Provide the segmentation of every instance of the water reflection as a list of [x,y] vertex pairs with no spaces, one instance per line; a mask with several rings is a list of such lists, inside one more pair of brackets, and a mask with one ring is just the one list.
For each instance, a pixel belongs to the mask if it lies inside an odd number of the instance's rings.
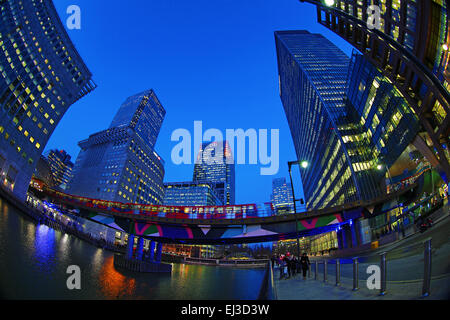
[[[113,260],[115,256],[110,252],[104,251],[72,236],[54,230],[43,224],[36,224],[0,199],[0,290],[0,295],[5,298],[24,299],[185,299],[256,299],[264,272],[264,269],[254,270],[237,269],[230,267],[220,267],[195,265],[173,264],[172,274],[136,273],[115,269]],[[79,265],[82,273],[82,291],[67,290],[66,283],[68,265]]]
[[55,255],[55,230],[54,230],[43,224],[39,224],[36,229],[34,245],[34,256],[40,271],[44,272],[49,273],[53,271]]
[[99,275],[99,281],[102,294],[108,299],[115,299],[120,298],[131,297],[134,295],[136,288],[136,280],[133,278],[129,278],[123,275],[114,268],[113,255],[105,259]]

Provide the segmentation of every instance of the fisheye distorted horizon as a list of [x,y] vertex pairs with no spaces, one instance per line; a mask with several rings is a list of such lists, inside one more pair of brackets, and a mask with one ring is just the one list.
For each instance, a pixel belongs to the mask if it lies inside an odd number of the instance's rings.
[[144,90],[153,89],[167,112],[155,148],[165,161],[165,181],[186,181],[192,178],[193,164],[174,164],[171,160],[171,150],[177,144],[169,139],[174,130],[181,128],[193,131],[194,121],[202,121],[205,129],[216,128],[224,132],[228,129],[279,129],[279,169],[276,175],[260,175],[261,165],[248,164],[236,165],[236,203],[269,202],[273,178],[288,176],[287,162],[296,160],[292,139],[279,96],[277,67],[274,34],[275,30],[307,30],[313,33],[321,33],[349,55],[352,49],[345,41],[317,23],[315,6],[290,0],[274,1],[230,1],[214,2],[201,0],[192,2],[174,1],[131,1],[125,4],[119,1],[74,1],[62,0],[54,3],[63,22],[68,16],[66,10],[69,5],[78,5],[81,10],[81,30],[68,30],[69,35],[92,73],[98,88],[70,108],[57,127],[45,149],[65,149],[75,161],[79,151],[77,143],[109,125],[115,113],[126,98]]

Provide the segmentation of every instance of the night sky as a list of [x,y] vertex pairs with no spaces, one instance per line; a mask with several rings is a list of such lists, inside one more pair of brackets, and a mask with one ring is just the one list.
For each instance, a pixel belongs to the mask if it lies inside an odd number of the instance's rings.
[[[225,129],[280,129],[280,165],[278,173],[272,176],[260,176],[260,165],[236,165],[236,203],[254,203],[270,201],[272,179],[276,177],[288,177],[287,162],[296,159],[291,135],[279,96],[276,52],[273,31],[278,30],[295,30],[304,29],[314,33],[321,33],[344,51],[347,55],[351,55],[351,46],[330,31],[317,23],[315,6],[294,0],[224,0],[220,1],[202,0],[183,1],[179,0],[130,0],[126,1],[56,0],[55,5],[64,24],[69,15],[65,12],[68,6],[74,4],[81,8],[81,30],[68,30],[69,35],[91,72],[98,88],[70,107],[57,127],[45,149],[65,149],[75,162],[79,149],[77,143],[93,133],[106,129],[110,124],[115,113],[128,96],[153,88],[167,112],[155,149],[165,161],[165,181],[188,181],[192,179],[193,165],[174,165],[171,160],[171,150],[177,143],[169,140],[173,131],[182,128],[189,130],[193,136],[194,121],[199,120],[203,121],[203,130],[214,128],[221,129],[225,135]],[[300,188],[298,175],[294,175],[296,193]]]

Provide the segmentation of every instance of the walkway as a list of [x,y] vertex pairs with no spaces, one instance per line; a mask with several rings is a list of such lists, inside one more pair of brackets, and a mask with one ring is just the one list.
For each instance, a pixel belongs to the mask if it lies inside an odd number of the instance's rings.
[[[450,221],[448,213],[448,204],[443,208],[444,212],[435,221],[434,226],[424,233],[417,233],[400,241],[389,244],[371,252],[364,252],[363,255],[359,254],[359,290],[353,292],[353,267],[351,259],[341,257],[340,285],[336,286],[336,265],[334,260],[328,260],[327,275],[327,282],[324,282],[324,268],[322,263],[319,264],[319,274],[315,281],[315,266],[314,261],[321,261],[327,257],[311,259],[311,274],[305,281],[300,274],[288,279],[279,280],[279,267],[274,268],[275,288],[279,300],[412,300],[416,299],[439,300],[450,300]],[[386,252],[386,267],[387,273],[386,292],[385,296],[379,296],[379,289],[369,290],[366,283],[369,275],[366,271],[369,265],[379,265],[379,255],[382,251]],[[422,298],[422,289],[424,269],[424,246],[423,241],[430,237],[432,238],[432,267],[431,296]]]
[[275,267],[275,283],[278,300],[413,300],[415,299],[420,300],[424,299],[429,300],[446,300],[450,299],[450,276],[440,279],[432,280],[431,287],[431,295],[425,298],[421,298],[422,282],[404,283],[387,282],[387,293],[383,296],[379,296],[379,290],[369,290],[366,286],[365,281],[359,280],[360,289],[356,291],[352,291],[352,279],[345,278],[341,277],[341,286],[335,286],[335,277],[329,277],[328,282],[323,283],[323,274],[320,274],[319,280],[314,280],[314,272],[305,282],[301,275],[297,275],[293,278],[285,280],[279,280],[279,270]]

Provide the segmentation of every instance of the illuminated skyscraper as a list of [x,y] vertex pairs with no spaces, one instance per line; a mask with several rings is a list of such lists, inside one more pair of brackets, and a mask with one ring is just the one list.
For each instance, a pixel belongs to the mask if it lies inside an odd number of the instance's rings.
[[30,180],[40,156],[56,126],[70,106],[97,87],[91,80],[91,74],[69,38],[52,2],[36,0],[18,1],[0,1],[0,183],[8,188],[19,198],[25,198]]
[[72,175],[72,170],[74,165],[71,160],[71,156],[63,150],[50,150],[44,154],[47,160],[51,170],[53,177],[56,186],[62,190],[66,190],[68,184],[71,179]]
[[109,129],[93,134],[88,139],[78,142],[81,150],[77,158],[73,172],[73,178],[69,185],[68,192],[75,195],[127,203],[162,204],[164,195],[163,181],[164,175],[164,162],[152,147],[155,143],[165,112],[152,89],[136,95],[127,99],[119,109]]
[[222,205],[222,200],[218,196],[214,188],[210,186],[210,184],[203,182],[171,182],[167,183],[164,183],[165,193],[163,205],[186,206],[218,206]]
[[392,165],[417,134],[419,126],[417,117],[408,106],[406,101],[387,78],[361,55],[354,53],[351,60],[338,48],[322,36],[304,31],[283,31],[275,33],[280,81],[280,94],[291,131],[299,161],[306,161],[311,165],[300,170],[308,209],[314,209],[339,205],[359,200],[371,200],[385,194],[384,178],[387,168]]
[[312,209],[341,204],[359,199],[352,169],[341,138],[337,130],[336,121],[345,111],[345,105],[344,98],[346,86],[346,79],[350,60],[341,50],[320,34],[312,34],[307,31],[276,31],[275,37],[278,61],[280,95],[291,132],[298,160],[307,161],[310,165],[306,168],[300,170],[302,179],[307,209]]
[[292,193],[291,184],[286,182],[286,178],[277,178],[272,180],[272,190],[271,201],[276,210],[278,214],[290,213],[294,213],[294,206]]
[[139,94],[131,96],[122,104],[111,123],[110,128],[117,127],[127,126],[135,131],[138,136],[150,147],[153,148],[155,144],[163,122],[166,112],[162,106],[153,90],[150,89]]
[[449,0],[380,0],[366,1],[344,0],[329,1],[317,0],[300,0],[300,2],[309,2],[317,6],[317,18],[319,23],[337,34],[359,50],[369,62],[376,66],[393,85],[415,114],[419,116],[420,128],[413,142],[415,146],[439,172],[443,180],[448,183],[450,172],[449,136],[450,132],[450,37]]
[[215,141],[210,143],[203,143],[199,152],[196,163],[194,166],[193,182],[207,182],[213,184],[218,195],[224,205],[235,204],[235,167],[233,157],[228,142],[224,141],[218,142]]

